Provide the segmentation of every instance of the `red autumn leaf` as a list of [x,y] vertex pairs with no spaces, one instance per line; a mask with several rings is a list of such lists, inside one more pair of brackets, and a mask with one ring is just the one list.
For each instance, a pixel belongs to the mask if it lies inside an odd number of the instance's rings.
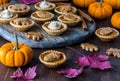
[[80,69],[74,69],[72,68],[64,69],[57,72],[63,74],[67,77],[70,78],[75,78],[76,77],[83,72],[83,71],[84,70],[82,66]]

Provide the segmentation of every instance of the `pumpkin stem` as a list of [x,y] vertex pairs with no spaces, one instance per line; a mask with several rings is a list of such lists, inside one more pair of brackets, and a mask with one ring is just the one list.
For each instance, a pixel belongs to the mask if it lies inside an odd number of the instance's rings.
[[102,8],[103,0],[100,0],[100,3],[99,8]]
[[16,34],[14,34],[15,41],[15,45],[13,49],[16,50],[18,50],[18,39]]

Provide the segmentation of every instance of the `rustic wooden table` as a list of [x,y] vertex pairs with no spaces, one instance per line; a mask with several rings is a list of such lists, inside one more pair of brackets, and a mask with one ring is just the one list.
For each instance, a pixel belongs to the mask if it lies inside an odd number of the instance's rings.
[[[65,53],[67,57],[67,59],[66,63],[59,67],[60,68],[54,69],[50,69],[46,67],[42,64],[40,62],[38,58],[40,53],[41,53],[46,50],[49,50],[47,49],[33,49],[34,51],[34,56],[31,62],[27,65],[23,67],[21,67],[22,70],[26,70],[29,67],[33,67],[31,66],[37,65],[37,75],[34,81],[120,81],[120,59],[116,58],[112,56],[111,55],[109,61],[110,59],[111,65],[114,67],[111,69],[102,71],[97,69],[86,68],[85,71],[76,78],[75,79],[71,79],[67,78],[62,75],[57,73],[57,70],[62,68],[69,67],[77,67],[74,63],[75,59],[80,55],[78,54],[77,54],[71,50],[66,48],[67,47],[63,47],[59,48],[52,48],[55,50],[61,51]],[[120,42],[120,36],[113,40],[114,41],[108,42],[102,42],[93,34],[87,39],[82,42],[87,42],[92,43],[98,46],[100,50],[98,52],[94,52],[98,55],[101,54],[105,54],[106,50],[107,49],[111,47],[119,48],[120,45],[119,40]],[[10,78],[10,77],[12,74],[17,68],[13,68],[7,67],[3,65],[0,62],[0,81],[15,81],[15,80]],[[112,26],[110,22],[110,18],[103,20],[95,20],[97,25],[97,28],[102,27],[108,26]],[[81,53],[86,54],[91,54],[90,52],[86,52],[80,48],[80,43],[70,46],[80,51]],[[1,37],[0,38],[0,46],[7,42],[6,40]],[[88,10],[83,10],[86,11]]]

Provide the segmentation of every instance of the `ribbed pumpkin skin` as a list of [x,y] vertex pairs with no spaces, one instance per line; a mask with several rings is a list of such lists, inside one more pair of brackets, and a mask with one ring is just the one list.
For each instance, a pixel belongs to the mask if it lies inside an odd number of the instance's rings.
[[100,7],[100,2],[95,2],[91,4],[90,3],[88,10],[89,14],[94,18],[99,19],[104,19],[109,17],[110,15],[111,17],[112,12],[112,8],[109,4],[105,3],[102,4],[102,7]]
[[113,26],[114,27],[120,29],[120,12],[115,12],[117,13],[114,13],[111,19],[111,23]]
[[31,60],[33,56],[33,50],[28,46],[24,44],[19,44],[18,47],[20,49],[16,50],[13,49],[15,45],[15,43],[7,43],[3,45],[0,49],[0,62],[5,65],[11,67],[16,67],[23,66],[29,63]]
[[9,0],[0,0],[0,5],[4,4],[9,2]]
[[97,0],[73,0],[73,3],[78,6],[83,8],[87,8],[90,4],[96,1]]
[[120,0],[104,0],[104,2],[109,3],[113,8],[114,9],[120,9]]

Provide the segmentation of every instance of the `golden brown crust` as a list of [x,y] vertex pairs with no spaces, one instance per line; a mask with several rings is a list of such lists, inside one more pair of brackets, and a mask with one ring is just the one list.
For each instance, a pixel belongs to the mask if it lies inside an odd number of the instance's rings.
[[77,24],[81,21],[81,17],[77,15],[69,13],[61,15],[58,17],[58,19],[59,21],[65,23],[69,26],[73,26]]
[[108,50],[107,48],[106,54],[109,55],[113,55],[115,57],[120,58],[120,49],[114,48],[109,48]]
[[[41,54],[40,54],[39,59],[43,64],[45,64],[46,66],[50,68],[55,68],[59,66],[62,64],[66,61],[66,57],[65,54],[63,52],[55,51],[55,50],[48,50],[48,51],[46,51]],[[55,59],[52,58],[52,61],[45,61],[45,58],[47,58],[47,60],[48,60],[48,57],[44,57],[48,55],[53,53],[53,54],[56,54],[57,53],[57,54],[60,54],[60,56],[59,55],[57,55],[57,57],[55,57]],[[51,59],[50,57],[49,60]],[[56,59],[57,58],[57,59]]]
[[34,25],[34,21],[28,18],[18,18],[13,20],[9,23],[17,30],[20,31],[24,31],[29,29]]
[[56,30],[52,30],[48,28],[48,26],[51,22],[50,20],[49,22],[45,22],[42,26],[42,27],[48,34],[53,35],[59,35],[66,31],[67,29],[67,25],[63,23],[61,23],[62,27],[60,29]]
[[[102,35],[101,36],[100,31],[106,30],[104,29],[107,28],[107,27],[103,27],[98,29],[95,31],[95,34],[103,41],[109,41],[117,37],[118,35],[119,37],[119,31],[118,31],[114,28],[110,28],[112,29],[112,33],[111,31],[106,34]],[[109,28],[110,27],[108,27],[108,28]]]
[[55,15],[50,12],[46,11],[35,11],[37,12],[33,12],[31,15],[31,18],[37,22],[45,22],[53,19],[54,16]]
[[9,8],[7,7],[11,4],[2,4],[4,5],[0,5],[0,11],[7,9]]
[[54,3],[47,2],[51,5],[49,8],[44,8],[44,9],[39,7],[39,6],[41,2],[39,2],[35,4],[34,7],[38,10],[44,10],[42,11],[46,10],[44,11],[50,11],[54,9],[56,7]]
[[0,23],[7,24],[11,23],[9,22],[17,18],[19,16],[16,14],[14,14],[13,17],[6,19],[0,18]]
[[39,32],[28,32],[24,35],[28,38],[36,41],[41,39],[42,38],[42,34]]
[[98,47],[95,45],[88,43],[81,43],[81,45],[79,46],[83,47],[81,48],[87,51],[93,52],[94,51],[98,51]]
[[30,11],[30,7],[28,5],[22,4],[13,4],[15,5],[10,5],[8,8],[8,10],[14,13],[17,13],[19,15],[24,15]]
[[61,5],[63,6],[59,6],[55,8],[55,12],[59,14],[74,13],[78,12],[76,11],[78,10],[74,7],[70,5]]

